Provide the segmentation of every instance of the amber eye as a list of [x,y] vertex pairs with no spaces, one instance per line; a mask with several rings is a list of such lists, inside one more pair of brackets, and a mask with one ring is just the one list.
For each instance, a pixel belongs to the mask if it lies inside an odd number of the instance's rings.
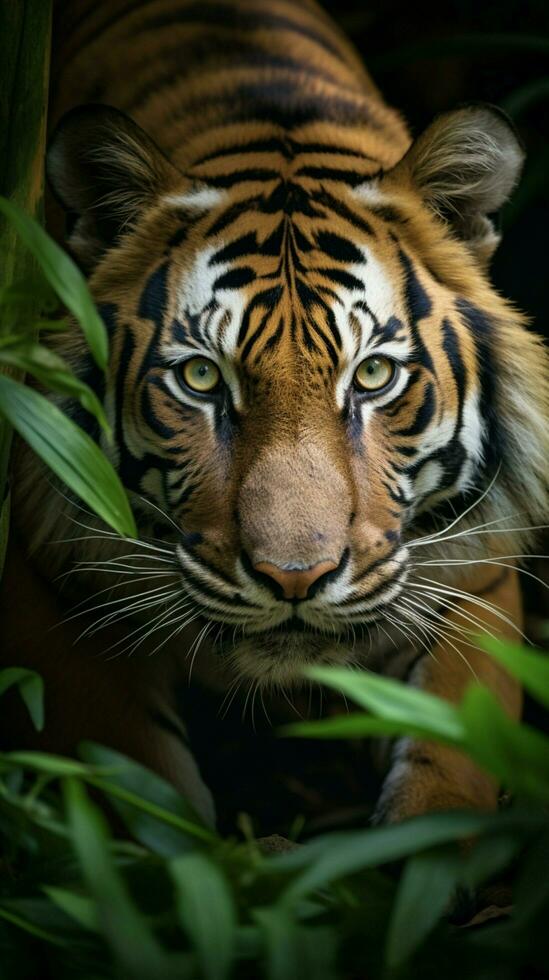
[[378,392],[387,387],[395,377],[396,371],[395,363],[388,358],[383,356],[371,356],[362,361],[355,372],[354,379],[355,386],[359,391],[367,393],[373,393]]
[[179,381],[192,391],[201,394],[208,394],[213,392],[220,385],[221,379],[221,374],[218,368],[214,362],[204,357],[196,356],[181,363],[177,366],[176,371]]

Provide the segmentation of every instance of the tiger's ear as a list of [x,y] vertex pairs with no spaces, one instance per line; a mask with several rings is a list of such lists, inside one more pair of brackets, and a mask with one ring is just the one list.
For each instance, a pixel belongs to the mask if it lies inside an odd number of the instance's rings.
[[494,107],[486,105],[475,105],[461,108],[441,115],[416,140],[395,170],[406,170],[428,207],[451,225],[458,236],[464,240],[481,261],[488,262],[499,241],[499,237],[489,216],[494,215],[508,199],[519,179],[524,159],[524,152],[512,125],[504,113]]
[[68,213],[70,232],[67,243],[86,270],[91,269],[105,251],[114,244],[158,194],[173,187],[181,176],[154,142],[132,119],[116,109],[105,105],[85,105],[70,111],[61,119],[49,143],[46,162],[47,177],[54,195]]

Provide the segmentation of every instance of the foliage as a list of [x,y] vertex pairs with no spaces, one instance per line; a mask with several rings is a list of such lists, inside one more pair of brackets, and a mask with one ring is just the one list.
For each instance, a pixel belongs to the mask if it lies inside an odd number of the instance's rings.
[[[386,732],[396,735],[420,735],[459,746],[516,791],[513,802],[497,814],[467,813],[430,814],[393,825],[326,834],[277,855],[264,854],[256,840],[224,839],[203,825],[182,797],[162,779],[108,748],[87,743],[81,747],[81,762],[29,751],[0,755],[0,830],[4,856],[0,892],[0,946],[5,977],[36,977],[45,963],[55,978],[202,978],[220,980],[233,976],[290,980],[308,975],[324,980],[365,976],[390,980],[465,974],[474,980],[543,975],[549,944],[543,921],[549,911],[549,883],[539,866],[549,855],[549,820],[545,805],[549,797],[549,737],[503,717],[489,691],[473,685],[459,707],[370,673],[335,669],[312,670],[310,675],[346,694],[363,710],[345,718],[295,726],[295,735],[355,737]],[[457,914],[460,900],[504,874],[513,878],[514,910],[482,927],[464,927]],[[547,660],[540,654],[489,640],[485,646],[543,703],[548,704]],[[0,672],[0,690],[17,682],[23,692],[31,677]],[[39,720],[40,691],[36,683],[26,705]],[[103,802],[124,828],[115,833],[99,808]]]
[[[0,334],[0,366],[32,375],[40,384],[52,392],[77,399],[85,410],[94,416],[108,441],[112,438],[110,428],[99,400],[91,388],[76,376],[60,356],[35,339],[37,332],[67,329],[66,321],[53,318],[60,299],[80,324],[98,368],[105,372],[108,358],[108,340],[104,325],[95,307],[84,278],[69,256],[61,250],[39,225],[12,202],[0,197],[0,213],[13,224],[22,242],[32,252],[40,271],[33,283],[12,283],[0,290],[0,317],[5,327]],[[0,412],[67,486],[120,534],[135,537],[136,528],[125,492],[113,467],[94,441],[54,403],[35,390],[4,374],[0,374]]]

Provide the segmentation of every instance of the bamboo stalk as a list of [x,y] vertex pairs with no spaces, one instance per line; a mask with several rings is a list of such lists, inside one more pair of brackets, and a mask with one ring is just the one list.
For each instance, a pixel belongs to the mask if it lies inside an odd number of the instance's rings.
[[[0,194],[12,199],[34,217],[42,217],[43,175],[51,29],[51,0],[15,0],[0,4]],[[8,223],[0,218],[0,291],[15,283],[24,284],[33,273],[33,260],[18,240]],[[12,434],[9,426],[0,419],[0,576],[2,569],[7,537],[9,500],[8,487],[8,471]],[[15,332],[18,325],[11,312],[9,318],[0,306],[0,335]]]

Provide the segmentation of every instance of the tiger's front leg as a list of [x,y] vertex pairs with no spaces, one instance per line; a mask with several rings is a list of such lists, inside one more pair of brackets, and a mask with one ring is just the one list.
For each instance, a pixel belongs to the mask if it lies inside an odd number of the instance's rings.
[[[497,782],[479,768],[464,754],[449,747],[431,742],[402,739],[394,744],[390,766],[374,816],[374,822],[393,822],[426,812],[470,808],[487,810],[496,809],[499,790]],[[450,632],[452,646],[441,641],[432,648],[432,657],[426,653],[416,665],[410,678],[411,684],[455,703],[460,702],[468,685],[478,680],[493,692],[506,712],[514,719],[520,716],[522,701],[521,687],[488,655],[472,646],[474,640]],[[485,629],[487,633],[516,641],[517,635],[511,624],[520,629],[522,624],[521,600],[517,572],[510,569],[502,575],[490,568],[473,581],[463,582],[463,589],[498,608],[509,622],[504,622],[497,613],[470,600],[459,602],[460,610],[447,611],[448,624],[472,628],[467,616],[473,616],[478,624],[477,634]]]

